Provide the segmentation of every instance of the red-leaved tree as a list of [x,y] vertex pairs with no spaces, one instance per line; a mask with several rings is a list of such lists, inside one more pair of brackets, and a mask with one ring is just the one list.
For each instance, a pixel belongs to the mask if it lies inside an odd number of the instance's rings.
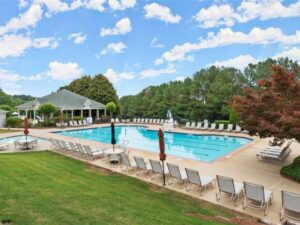
[[243,94],[240,96],[235,96],[231,105],[232,108],[234,108],[241,119],[241,128],[248,130],[250,135],[258,135],[263,138],[268,137],[273,137],[273,141],[272,144],[277,145],[282,145],[283,142],[288,139],[296,139],[299,143],[300,139],[300,83],[295,73],[286,70],[278,66],[273,66],[272,68],[274,72],[270,78],[257,81],[257,87],[252,88],[248,87],[243,90]]

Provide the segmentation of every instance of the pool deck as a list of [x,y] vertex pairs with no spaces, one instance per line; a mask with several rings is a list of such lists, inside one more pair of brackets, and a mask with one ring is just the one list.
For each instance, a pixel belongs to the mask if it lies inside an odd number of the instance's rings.
[[[279,172],[282,165],[264,161],[259,161],[255,158],[257,152],[267,146],[269,139],[261,139],[257,137],[250,137],[254,140],[249,144],[239,149],[220,159],[210,163],[203,162],[196,160],[177,157],[168,154],[166,161],[177,165],[182,168],[186,167],[200,171],[200,174],[213,176],[220,175],[231,177],[236,181],[240,182],[247,181],[263,185],[267,189],[273,191],[273,203],[270,207],[268,215],[264,217],[262,212],[254,209],[247,208],[243,211],[241,202],[236,208],[231,201],[222,199],[218,202],[215,197],[216,188],[207,190],[205,194],[201,197],[199,191],[195,190],[187,192],[178,182],[171,185],[166,185],[167,188],[229,208],[257,217],[262,218],[274,224],[280,224],[279,217],[279,213],[281,209],[281,190],[286,190],[291,192],[300,193],[300,184],[292,181],[281,176]],[[109,147],[112,145],[86,140],[63,136],[53,132],[61,129],[30,129],[30,135],[45,138],[54,138],[83,144],[87,144],[93,147]],[[119,165],[110,165],[106,160],[100,159],[94,160],[80,159],[89,163],[118,172],[122,172]],[[129,148],[130,152],[130,157],[139,156],[145,159],[153,159],[158,160],[158,155],[157,153]],[[300,143],[293,142],[291,145],[292,152],[283,165],[290,164],[295,157],[300,155]],[[151,179],[146,176],[138,176],[133,172],[125,172],[126,175],[132,176],[145,181],[159,185],[162,185],[161,178]],[[191,130],[177,128],[173,131],[178,132],[200,134],[221,134],[228,135],[228,133]],[[64,130],[85,129],[104,126],[108,126],[107,123],[102,125],[94,125],[87,127],[71,128],[62,129]],[[15,133],[6,133],[0,134],[0,138],[14,136],[22,134],[22,131]],[[49,149],[49,142],[41,142],[38,149]],[[229,135],[249,138],[247,134],[230,133]],[[162,126],[154,125],[146,125],[151,129],[158,130]],[[11,144],[8,152],[15,152],[13,144]],[[70,157],[78,158],[75,154]]]

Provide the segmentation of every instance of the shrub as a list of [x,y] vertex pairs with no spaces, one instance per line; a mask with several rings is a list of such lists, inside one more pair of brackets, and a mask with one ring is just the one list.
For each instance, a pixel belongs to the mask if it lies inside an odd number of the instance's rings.
[[230,123],[229,120],[215,120],[215,122],[217,125],[222,124],[224,124],[226,126]]
[[49,118],[51,114],[56,112],[57,110],[55,106],[49,103],[45,103],[45,104],[40,105],[38,111],[38,112],[42,114],[47,118]]
[[240,119],[235,110],[231,108],[230,107],[229,114],[229,119],[230,123],[235,124],[240,121]]
[[78,120],[83,120],[83,117],[79,116],[75,116],[74,115],[73,120],[80,121]]
[[106,109],[110,114],[112,118],[113,113],[116,111],[116,107],[117,108],[115,103],[114,102],[110,102],[106,104]]
[[284,176],[288,177],[298,182],[300,182],[300,156],[299,156],[294,159],[292,164],[282,167],[280,173]]
[[15,117],[8,117],[6,120],[6,126],[9,127],[17,128],[22,126],[23,122],[23,120],[19,118]]
[[12,107],[8,105],[0,105],[0,109],[4,110],[9,112],[12,111]]
[[295,158],[293,162],[295,164],[300,164],[300,156],[299,156]]

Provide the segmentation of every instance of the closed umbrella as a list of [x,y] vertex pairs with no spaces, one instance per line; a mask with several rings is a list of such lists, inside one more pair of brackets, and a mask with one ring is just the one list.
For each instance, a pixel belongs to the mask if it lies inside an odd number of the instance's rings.
[[27,140],[27,135],[29,134],[28,125],[28,119],[26,116],[24,119],[24,133],[26,137],[26,142]]
[[113,121],[111,124],[111,143],[113,146],[113,152],[115,150],[114,145],[116,144],[115,133],[115,127]]
[[159,155],[160,161],[162,161],[163,178],[163,185],[165,185],[165,173],[164,169],[165,171],[164,161],[166,160],[165,147],[164,141],[164,137],[163,133],[161,129],[160,128],[158,132],[159,142],[160,153]]

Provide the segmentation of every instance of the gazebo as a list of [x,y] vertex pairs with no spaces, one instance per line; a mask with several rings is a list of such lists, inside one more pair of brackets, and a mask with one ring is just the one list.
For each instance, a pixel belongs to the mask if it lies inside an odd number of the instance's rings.
[[106,110],[105,106],[101,103],[95,101],[65,89],[63,89],[43,97],[37,98],[33,100],[20,105],[16,107],[18,110],[19,117],[22,115],[26,116],[35,120],[37,117],[37,111],[40,105],[47,103],[49,103],[53,105],[59,110],[63,113],[70,113],[72,119],[74,116],[89,117],[93,117],[97,119],[99,118],[100,113],[106,115]]

